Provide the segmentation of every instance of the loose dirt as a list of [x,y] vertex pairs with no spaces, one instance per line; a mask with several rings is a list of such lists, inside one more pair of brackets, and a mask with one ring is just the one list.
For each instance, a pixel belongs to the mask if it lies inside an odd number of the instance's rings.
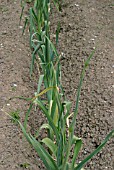
[[[64,54],[64,57],[61,62],[62,66],[62,81],[67,98],[73,102],[73,110],[75,105],[75,98],[79,81],[80,74],[83,67],[84,62],[97,45],[97,49],[92,59],[83,84],[80,101],[79,112],[77,118],[77,123],[75,132],[77,136],[81,137],[83,140],[83,147],[78,159],[79,162],[81,160],[98,146],[106,136],[114,127],[114,106],[113,96],[114,82],[113,82],[114,66],[114,4],[113,0],[71,0],[67,0],[63,3],[62,10],[59,14],[54,8],[51,18],[52,23],[51,28],[52,32],[55,33],[57,23],[60,22],[61,26],[61,31],[59,37],[59,43],[58,50]],[[16,96],[22,96],[30,97],[34,95],[37,81],[31,80],[29,77],[29,71],[31,55],[29,44],[28,32],[26,31],[24,36],[22,36],[22,26],[18,24],[21,11],[20,2],[16,0],[15,1],[1,0],[0,3],[0,34],[1,38],[0,47],[0,104],[1,110],[4,105],[4,110],[9,113],[18,109],[22,118],[22,121],[28,107],[28,103],[17,99],[15,99],[8,101],[9,98]],[[0,170],[17,170],[26,169],[35,170],[44,169],[39,159],[35,153],[25,140],[22,139],[22,135],[18,126],[11,122],[11,120],[5,113],[0,110],[0,151],[1,155],[0,160]],[[114,141],[112,138],[100,153],[99,153],[84,167],[89,170],[114,170]],[[39,115],[36,113],[32,116],[38,120],[35,119],[35,127],[40,125],[44,120],[43,116]],[[34,125],[34,120],[30,118],[30,125]]]

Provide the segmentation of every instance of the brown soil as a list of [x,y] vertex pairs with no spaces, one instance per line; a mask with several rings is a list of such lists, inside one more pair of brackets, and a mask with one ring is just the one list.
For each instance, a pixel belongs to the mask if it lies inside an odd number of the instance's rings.
[[[61,30],[58,50],[64,53],[64,59],[61,61],[62,65],[63,84],[67,98],[73,102],[73,109],[75,105],[75,98],[80,75],[84,62],[96,45],[97,49],[92,59],[84,81],[80,101],[79,113],[77,117],[77,124],[75,133],[82,138],[84,142],[82,150],[78,159],[81,160],[98,146],[105,137],[114,127],[114,121],[113,92],[114,86],[113,82],[114,62],[114,5],[113,0],[70,0],[66,0],[63,5],[61,13],[53,12],[51,18],[52,24],[51,28],[54,33],[59,20],[61,24]],[[7,100],[11,97],[24,95],[23,96],[29,97],[34,95],[35,87],[36,85],[34,81],[29,79],[30,51],[28,41],[28,32],[22,37],[22,29],[19,25],[19,19],[21,10],[19,1],[15,0],[16,1],[1,0],[0,9],[0,18],[1,20],[0,25],[1,35],[0,49],[1,53],[0,58],[0,104],[2,109],[4,105],[4,111],[10,112],[19,109],[20,111],[20,115],[23,119],[29,104],[15,98],[12,102]],[[1,155],[0,170],[19,170],[24,169],[19,165],[27,163],[29,164],[28,169],[35,170],[43,169],[43,167],[37,156],[25,140],[22,140],[22,135],[18,126],[12,123],[8,116],[4,112],[0,111],[0,151]],[[113,154],[114,146],[114,141],[112,138],[108,143],[104,149],[85,166],[89,170],[101,170],[105,169],[112,170],[114,169],[114,152]],[[32,116],[35,118],[35,126],[39,126],[44,119],[36,113]],[[30,124],[34,125],[34,120],[32,117]]]

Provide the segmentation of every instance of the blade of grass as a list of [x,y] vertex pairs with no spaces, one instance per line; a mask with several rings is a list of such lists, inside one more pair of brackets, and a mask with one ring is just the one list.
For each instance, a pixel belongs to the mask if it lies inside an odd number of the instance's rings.
[[81,140],[76,140],[75,146],[74,149],[74,154],[72,159],[72,163],[71,166],[73,170],[74,168],[75,162],[81,148],[82,144],[82,140],[80,139]]
[[25,19],[25,20],[23,29],[22,34],[23,35],[26,28],[28,22],[28,18]]
[[52,129],[50,125],[48,124],[43,124],[37,131],[35,135],[35,139],[36,138],[40,135],[39,134],[42,129],[50,129],[48,130],[52,131]]
[[24,122],[24,126],[25,130],[26,130],[28,118],[32,109],[33,105],[33,103],[31,103],[29,108],[26,114]]
[[25,5],[22,5],[22,8],[20,18],[19,25],[20,25],[22,18]]
[[66,164],[68,161],[69,156],[72,143],[74,132],[75,125],[76,121],[76,117],[78,112],[78,107],[80,95],[82,84],[84,77],[86,69],[89,64],[90,60],[93,56],[94,53],[96,49],[90,54],[90,55],[86,61],[83,69],[81,75],[79,84],[78,89],[76,103],[75,111],[74,112],[74,116],[69,128],[69,135],[68,142],[66,148],[66,156],[64,160],[63,166],[63,170],[67,169],[66,168]]
[[32,98],[32,102],[33,101],[39,97],[40,96],[46,93],[52,89],[56,88],[54,89],[58,88],[56,87],[52,86],[54,87],[49,87],[45,89],[34,97]]
[[49,138],[44,138],[42,141],[52,152],[56,157],[57,146],[58,145],[54,144],[54,142]]
[[20,122],[19,120],[18,122],[21,128],[24,135],[28,141],[34,148],[42,160],[44,164],[47,169],[48,170],[48,169],[53,170],[58,170],[58,168],[56,164],[48,152],[46,152],[46,151],[43,147],[33,136],[28,134],[23,126]]
[[54,132],[56,137],[57,143],[59,142],[59,134],[58,130],[53,122],[53,121],[49,114],[48,115],[48,111],[40,100],[37,100],[37,103],[41,110],[42,110],[48,121],[50,126],[51,126]]
[[32,99],[33,98],[28,98],[20,96],[16,96],[9,99],[10,100],[15,99],[16,98],[28,101],[31,101]]
[[32,76],[34,64],[35,59],[37,51],[40,49],[43,44],[44,43],[41,43],[37,45],[34,50],[32,54],[32,60],[30,70],[30,76]]
[[37,93],[41,92],[40,91],[41,86],[44,76],[45,75],[40,75],[40,76],[37,89]]
[[73,132],[71,133],[74,134],[74,130],[76,119],[76,118],[78,111],[79,100],[81,91],[82,83],[85,75],[86,69],[88,66],[90,61],[94,54],[96,50],[96,47],[94,51],[92,51],[92,52],[86,61],[84,65],[84,67],[82,71],[79,84],[78,89],[76,101],[76,105],[74,113],[74,117],[72,122],[69,128],[69,131]]

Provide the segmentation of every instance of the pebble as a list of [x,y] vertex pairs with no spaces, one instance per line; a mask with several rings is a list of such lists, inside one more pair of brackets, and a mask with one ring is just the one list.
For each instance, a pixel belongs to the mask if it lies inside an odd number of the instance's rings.
[[18,27],[21,29],[24,27],[20,26]]
[[89,40],[94,41],[96,40],[92,38],[92,39]]
[[10,50],[13,52],[16,50],[13,48]]
[[4,47],[2,43],[1,44],[1,48],[3,48]]
[[6,35],[7,33],[8,32],[4,31],[3,30],[2,35]]
[[14,87],[17,87],[17,84],[13,84]]
[[79,4],[75,4],[76,7],[79,7]]

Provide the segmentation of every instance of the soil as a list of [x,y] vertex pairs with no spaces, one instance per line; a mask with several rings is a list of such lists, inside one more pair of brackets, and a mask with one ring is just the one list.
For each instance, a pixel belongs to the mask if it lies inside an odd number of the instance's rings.
[[[51,18],[52,23],[51,27],[52,33],[52,37],[55,32],[58,21],[61,25],[61,29],[59,37],[59,43],[58,50],[64,54],[64,57],[61,62],[62,66],[62,82],[67,98],[73,102],[73,110],[75,106],[75,99],[81,71],[83,67],[84,62],[97,45],[97,48],[86,74],[83,84],[80,101],[79,112],[77,118],[76,130],[75,131],[76,135],[83,139],[83,147],[78,159],[79,162],[81,160],[98,146],[106,136],[114,127],[114,109],[113,92],[114,86],[113,82],[114,64],[114,4],[113,0],[70,0],[66,0],[62,6],[62,10],[59,14],[54,8]],[[0,57],[0,105],[1,109],[4,107],[5,112],[11,113],[11,112],[19,110],[20,116],[23,118],[29,105],[27,102],[16,99],[9,101],[8,99],[15,96],[24,96],[29,97],[33,96],[36,89],[37,81],[38,80],[30,79],[29,70],[31,59],[31,54],[29,46],[28,30],[22,37],[22,25],[19,25],[19,19],[21,11],[20,2],[18,1],[0,0],[0,38],[1,36],[0,49],[1,54]],[[42,163],[34,151],[22,137],[19,127],[11,121],[11,120],[4,112],[0,110],[0,151],[1,155],[0,160],[0,170],[17,170],[26,169],[35,170],[44,169]],[[92,170],[114,170],[114,141],[112,138],[98,155],[96,155],[85,167],[85,169]],[[44,122],[44,117],[33,112],[32,117],[29,121],[29,128],[34,127],[38,127]]]

